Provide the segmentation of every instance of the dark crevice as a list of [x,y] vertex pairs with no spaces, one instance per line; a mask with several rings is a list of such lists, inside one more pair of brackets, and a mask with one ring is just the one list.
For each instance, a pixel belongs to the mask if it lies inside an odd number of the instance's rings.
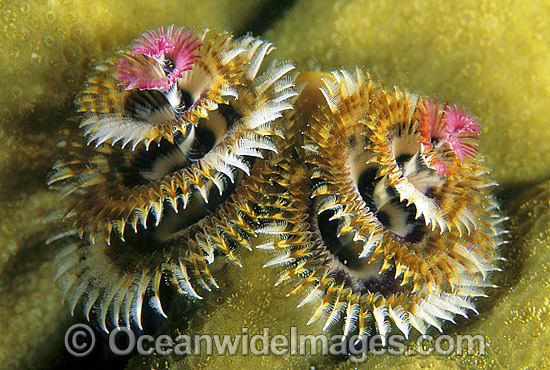
[[185,90],[181,88],[180,87],[179,91],[181,95],[181,101],[179,105],[176,109],[176,113],[178,116],[182,114],[194,104],[195,102],[191,93],[191,92]]
[[196,128],[195,139],[191,149],[187,155],[190,161],[194,162],[200,159],[214,147],[217,138],[212,130],[199,124]]
[[396,279],[395,274],[395,267],[391,267],[375,277],[360,280],[364,284],[366,291],[371,292],[375,292],[380,293],[385,296],[389,295],[394,294],[400,290],[400,285],[402,282],[402,276]]
[[317,227],[326,247],[333,255],[337,256],[341,252],[344,247],[340,241],[337,236],[338,228],[338,220],[329,220],[335,213],[331,211],[326,211],[321,213],[317,217]]
[[402,168],[409,162],[413,155],[406,153],[405,153],[397,156],[395,159],[396,162],[399,167]]
[[331,211],[325,211],[317,216],[317,221],[318,229],[324,244],[333,256],[346,266],[346,268],[339,268],[333,271],[336,281],[343,282],[364,292],[378,292],[385,295],[394,293],[398,291],[402,278],[395,279],[395,268],[390,268],[383,273],[370,277],[361,277],[357,276],[357,272],[366,268],[364,264],[365,261],[359,258],[359,252],[353,242],[346,242],[337,237],[338,229],[338,220],[330,220],[334,213]]
[[358,190],[362,198],[366,204],[373,212],[377,212],[378,208],[375,203],[373,194],[376,184],[376,180],[378,169],[377,167],[371,167],[362,172],[358,180]]
[[236,36],[241,36],[248,33],[255,35],[262,35],[277,21],[285,15],[286,11],[293,7],[297,0],[269,0],[263,2],[254,16],[252,16],[248,23],[246,23],[240,28],[234,31]]
[[[121,148],[117,150],[118,155],[110,157],[110,167],[113,168],[122,175],[122,179],[125,186],[130,187],[145,185],[151,182],[151,179],[144,176],[145,173],[153,170],[158,161],[178,153],[180,150],[178,146],[170,143],[166,140],[162,140],[159,145],[152,145],[147,149],[141,147],[135,151],[135,154],[127,161]],[[174,172],[185,167],[187,163],[182,163],[185,159],[184,155],[182,152],[180,158],[171,160],[173,163],[166,169],[164,175]],[[184,141],[183,136],[180,134],[175,137],[175,142]]]

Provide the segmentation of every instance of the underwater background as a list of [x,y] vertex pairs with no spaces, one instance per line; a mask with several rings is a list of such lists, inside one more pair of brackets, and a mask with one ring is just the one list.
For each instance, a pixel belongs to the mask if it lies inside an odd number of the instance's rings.
[[[371,1],[349,0],[319,1],[291,0],[279,1],[119,1],[0,1],[1,27],[0,144],[0,368],[120,368],[141,369],[228,368],[316,369],[512,368],[548,368],[550,346],[550,127],[550,3],[546,1]],[[57,148],[59,131],[76,124],[73,100],[95,64],[148,29],[171,25],[230,31],[237,36],[251,32],[272,42],[277,48],[268,58],[294,61],[298,71],[329,71],[341,67],[363,66],[391,85],[465,106],[483,124],[480,145],[493,179],[500,185],[494,190],[510,220],[511,242],[500,249],[505,259],[489,297],[476,300],[479,315],[444,326],[446,334],[484,334],[488,344],[487,355],[372,356],[363,364],[354,364],[343,358],[323,356],[275,356],[131,357],[117,358],[98,345],[90,360],[73,358],[64,350],[63,337],[68,327],[85,319],[72,316],[62,301],[62,291],[53,283],[55,250],[44,243],[51,233],[48,218],[57,207],[57,195],[47,189],[46,182]],[[243,326],[249,327],[251,334],[269,326],[273,332],[288,334],[293,325],[303,333],[321,330],[306,326],[310,312],[296,309],[298,298],[286,298],[286,290],[273,288],[277,277],[271,270],[262,268],[264,255],[241,253],[244,268],[223,267],[221,287],[196,305],[181,297],[171,298],[162,333],[240,334]]]

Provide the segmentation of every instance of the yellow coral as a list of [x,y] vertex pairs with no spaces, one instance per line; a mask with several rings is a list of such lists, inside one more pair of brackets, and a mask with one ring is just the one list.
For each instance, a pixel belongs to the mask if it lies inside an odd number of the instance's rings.
[[[516,185],[546,178],[550,167],[548,156],[550,144],[547,120],[550,103],[550,27],[550,4],[544,0],[525,2],[507,0],[447,2],[442,0],[395,1],[338,0],[315,1],[301,0],[264,36],[278,45],[277,57],[294,59],[302,70],[321,68],[328,70],[342,66],[364,65],[389,82],[398,82],[413,91],[461,103],[477,115],[484,124],[481,145],[496,178],[503,184]],[[59,351],[62,334],[51,337],[47,346],[37,343],[35,333],[44,329],[60,332],[65,322],[57,291],[48,291],[54,269],[38,266],[42,260],[50,262],[49,253],[37,247],[45,236],[45,226],[40,223],[54,203],[46,196],[44,179],[51,165],[49,157],[57,143],[50,135],[70,113],[59,109],[68,106],[94,61],[107,52],[130,41],[138,32],[164,24],[208,25],[235,31],[265,2],[231,1],[185,2],[177,8],[167,2],[123,2],[115,5],[102,1],[88,2],[75,0],[43,2],[0,2],[3,35],[0,62],[6,80],[0,90],[0,139],[4,150],[0,153],[2,205],[0,236],[2,240],[0,291],[4,302],[18,301],[17,305],[1,310],[3,316],[14,320],[2,320],[3,341],[0,350],[0,361],[6,366],[33,365]],[[548,213],[550,196],[547,184],[516,196],[522,211],[515,218],[517,239],[505,255],[509,260],[495,300],[485,304],[483,319],[457,331],[486,334],[491,345],[488,356],[459,358],[406,356],[374,358],[358,368],[490,368],[509,366],[540,368],[547,365],[549,300],[548,293]],[[293,321],[296,310],[285,298],[276,317],[280,326]],[[220,294],[236,294],[230,287],[249,277],[246,270],[235,270],[227,278],[227,287]],[[210,324],[223,323],[223,311],[215,319],[206,308],[200,312]],[[19,261],[23,263],[18,279],[5,266]],[[278,299],[271,291],[265,291],[264,299]],[[357,367],[345,361],[339,368],[347,369]],[[246,366],[248,357],[234,366]],[[310,368],[303,361],[295,368]],[[256,285],[245,293],[259,292]],[[211,365],[223,365],[223,357]],[[27,255],[36,257],[30,265]],[[517,207],[507,206],[513,214]],[[327,358],[328,366],[335,361]]]

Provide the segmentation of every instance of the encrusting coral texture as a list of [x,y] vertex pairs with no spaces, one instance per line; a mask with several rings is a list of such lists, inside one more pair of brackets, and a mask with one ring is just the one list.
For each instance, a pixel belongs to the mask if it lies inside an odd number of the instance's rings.
[[424,335],[431,325],[442,331],[443,324],[476,309],[472,300],[493,286],[489,274],[498,269],[499,245],[503,243],[502,217],[495,199],[485,189],[493,185],[479,163],[477,141],[480,125],[466,112],[395,87],[390,90],[361,71],[338,70],[320,80],[322,101],[307,114],[291,112],[295,86],[288,74],[294,67],[289,63],[276,63],[259,75],[262,60],[273,49],[270,43],[250,36],[235,39],[227,33],[194,32],[172,26],[143,34],[134,47],[97,66],[77,100],[86,146],[68,137],[66,158],[57,162],[49,181],[70,203],[63,217],[69,228],[49,241],[67,244],[56,260],[72,314],[79,307],[89,321],[93,316],[103,330],[135,324],[142,329],[142,310],[145,300],[159,314],[166,317],[159,295],[162,276],[191,300],[203,299],[194,286],[210,291],[219,287],[209,267],[220,256],[240,266],[238,248],[272,250],[276,256],[263,267],[283,266],[278,285],[295,277],[303,278],[292,292],[305,294],[298,306],[315,305],[309,324],[324,318],[323,331],[340,322],[344,339],[355,334],[356,343],[377,334],[387,338],[393,322],[407,339],[412,328]]
[[[111,4],[68,0],[44,4],[33,1],[0,5],[5,26],[3,65],[7,81],[0,90],[0,137],[3,141],[2,210],[0,291],[8,304],[4,305],[0,362],[11,367],[50,367],[68,360],[62,341],[70,312],[107,332],[122,324],[151,331],[151,312],[166,316],[161,333],[238,334],[248,325],[252,334],[262,334],[261,327],[273,328],[272,334],[287,334],[291,325],[307,333],[345,334],[346,339],[385,333],[409,335],[407,352],[419,334],[483,334],[488,355],[368,356],[364,364],[351,364],[346,356],[185,356],[135,356],[129,368],[243,368],[251,366],[277,368],[462,368],[544,367],[548,343],[547,244],[548,184],[535,185],[548,177],[548,46],[548,2],[491,1],[451,3],[443,1],[295,1],[271,23],[259,15],[274,6],[267,2],[182,2],[177,8],[167,2]],[[207,86],[219,96],[202,99],[192,95],[211,71],[231,88]],[[275,54],[267,40],[203,29],[204,25],[236,34],[263,34],[250,19],[267,23],[265,37],[279,47]],[[330,71],[334,73],[306,72],[293,81],[290,63],[268,64],[273,58],[293,60],[299,70]],[[221,64],[227,46],[249,50],[225,55],[229,73],[204,66]],[[286,108],[276,107],[268,118],[251,116],[279,100]],[[71,102],[76,92],[81,128],[73,123]],[[57,281],[64,283],[65,306],[58,290],[50,288],[57,268]],[[240,79],[256,60],[260,62],[254,78]],[[136,43],[115,53],[111,52],[149,28]],[[511,222],[505,224],[492,192],[496,194]],[[368,76],[363,67],[389,81],[387,86]],[[244,116],[267,123],[245,127]],[[44,179],[49,172],[51,186],[62,193],[48,192]],[[273,81],[264,94],[260,92],[263,81]],[[36,332],[46,333],[48,340],[36,341]],[[235,142],[233,133],[252,135]],[[503,227],[511,229],[512,237],[503,235]],[[292,110],[295,91],[302,91]],[[54,228],[52,220],[65,220]],[[51,173],[53,153],[57,164]]]

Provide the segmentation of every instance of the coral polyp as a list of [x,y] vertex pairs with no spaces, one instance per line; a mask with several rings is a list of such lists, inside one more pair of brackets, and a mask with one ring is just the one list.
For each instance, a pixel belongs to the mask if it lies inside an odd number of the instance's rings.
[[[407,337],[413,328],[424,334],[431,325],[441,331],[446,320],[453,322],[456,315],[468,316],[468,311],[475,311],[475,297],[485,296],[486,289],[493,287],[490,274],[498,269],[499,247],[504,241],[503,217],[497,203],[488,190],[493,183],[480,163],[482,158],[470,154],[460,157],[451,145],[427,148],[423,143],[423,117],[452,120],[453,112],[429,99],[411,94],[399,88],[387,89],[360,70],[353,72],[342,70],[325,76],[320,90],[326,99],[307,124],[303,157],[307,167],[301,172],[288,170],[290,166],[279,163],[288,159],[274,159],[274,181],[281,185],[265,205],[266,216],[259,231],[268,239],[260,247],[273,251],[275,257],[265,265],[282,269],[279,283],[299,280],[291,294],[302,293],[304,297],[300,306],[314,305],[311,323],[323,319],[325,329],[341,324],[344,338],[356,333],[360,339],[377,334],[387,337],[392,323]],[[462,112],[459,119],[469,123],[468,132],[478,131],[478,127]],[[446,170],[441,172],[433,164],[433,155],[444,163]],[[433,124],[432,137],[449,134]],[[456,127],[451,123],[446,128],[456,134]]]

